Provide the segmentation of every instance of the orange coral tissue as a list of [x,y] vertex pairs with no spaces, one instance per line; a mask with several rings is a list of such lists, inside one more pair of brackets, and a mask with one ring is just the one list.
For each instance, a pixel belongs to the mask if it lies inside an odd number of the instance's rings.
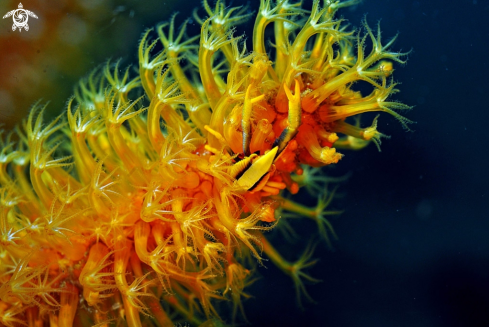
[[[335,193],[326,189],[327,178],[317,174],[319,167],[337,163],[343,156],[336,149],[361,149],[372,141],[379,147],[382,134],[377,131],[377,119],[366,129],[348,119],[372,111],[388,112],[405,125],[410,122],[396,112],[410,107],[387,98],[397,91],[391,78],[393,62],[404,63],[405,54],[389,50],[394,40],[382,43],[380,29],[374,31],[364,22],[361,31],[350,30],[343,19],[334,18],[337,11],[358,1],[314,1],[310,12],[302,8],[300,2],[262,0],[255,18],[251,51],[247,51],[243,37],[233,35],[235,26],[254,17],[247,7],[227,8],[222,0],[212,7],[204,0],[207,19],[196,18],[201,25],[201,35],[186,37],[185,22],[177,34],[173,20],[156,28],[158,38],[151,40],[152,30],[144,33],[138,51],[138,75],[110,63],[81,80],[63,115],[49,123],[43,122],[43,107],[36,103],[22,127],[1,137],[0,172],[0,324],[6,326],[171,326],[178,322],[215,327],[244,314],[242,300],[249,296],[244,289],[252,282],[255,263],[262,264],[265,257],[294,279],[298,301],[308,296],[302,280],[317,281],[303,271],[314,264],[312,244],[295,263],[283,258],[264,234],[293,216],[311,219],[326,242],[336,235],[326,217],[336,212],[326,210]],[[295,194],[302,188],[319,195],[317,206],[310,208],[290,199],[285,193]],[[227,300],[232,306],[232,318],[221,314],[216,304]],[[352,88],[357,80],[371,85],[372,93],[365,95]],[[265,46],[265,29],[270,24],[274,31],[273,49]],[[154,47],[160,42],[164,50],[155,54]]]

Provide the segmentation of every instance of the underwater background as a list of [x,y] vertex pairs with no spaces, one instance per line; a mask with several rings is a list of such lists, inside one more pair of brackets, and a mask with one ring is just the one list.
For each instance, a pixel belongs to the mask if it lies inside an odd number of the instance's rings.
[[[407,1],[367,0],[358,5],[339,12],[357,28],[365,15],[372,27],[380,19],[384,39],[400,34],[392,49],[406,51],[413,48],[406,66],[396,65],[395,80],[401,83],[396,99],[416,107],[405,116],[418,123],[411,126],[412,132],[405,131],[395,119],[384,115],[380,117],[379,130],[392,137],[382,143],[382,153],[373,146],[358,152],[346,152],[339,164],[324,170],[327,175],[338,176],[351,175],[339,188],[340,197],[332,205],[345,213],[331,219],[338,238],[331,250],[321,242],[316,249],[315,257],[321,259],[308,273],[324,282],[307,287],[315,303],[305,303],[305,310],[298,309],[292,281],[270,263],[256,269],[261,278],[247,289],[254,297],[245,302],[245,309],[252,326],[489,326],[489,195],[487,125],[489,118],[487,99],[489,68],[489,2],[478,0],[448,1]],[[51,101],[49,108],[53,116],[62,111],[76,81],[108,58],[124,58],[123,64],[136,63],[136,48],[142,32],[169,18],[176,10],[181,23],[197,7],[201,6],[200,1],[112,1],[33,0],[22,2],[25,8],[34,11],[40,19],[29,19],[30,32],[12,32],[10,18],[0,21],[0,121],[7,130],[24,118],[30,105],[40,98]],[[275,246],[293,260],[300,254],[294,246],[280,247],[281,234],[271,237]],[[297,243],[306,244],[315,225],[294,225],[300,237]],[[17,1],[0,0],[0,13],[17,8]],[[253,20],[238,27],[237,34],[251,35]],[[248,3],[252,11],[257,9],[259,1],[233,1],[233,5]],[[197,22],[188,34],[199,30]],[[304,0],[304,4],[310,7],[312,1]]]

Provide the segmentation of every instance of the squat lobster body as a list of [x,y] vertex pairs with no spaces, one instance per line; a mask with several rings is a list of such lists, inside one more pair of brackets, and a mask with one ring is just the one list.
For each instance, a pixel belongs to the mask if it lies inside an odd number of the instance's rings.
[[252,164],[242,175],[236,182],[239,188],[243,190],[248,190],[252,188],[264,175],[268,173],[274,161],[277,154],[278,147],[274,147],[274,148],[253,162]]

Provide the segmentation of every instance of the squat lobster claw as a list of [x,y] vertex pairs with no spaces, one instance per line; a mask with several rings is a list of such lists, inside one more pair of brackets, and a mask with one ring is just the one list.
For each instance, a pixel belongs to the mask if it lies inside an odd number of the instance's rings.
[[278,147],[274,147],[274,148],[253,162],[251,166],[243,173],[239,179],[235,182],[238,187],[243,190],[248,190],[252,188],[266,173],[268,173],[274,161],[278,151]]
[[285,83],[284,88],[286,94],[289,101],[288,121],[288,125],[282,132],[279,138],[276,140],[274,145],[278,146],[279,153],[282,152],[291,139],[296,135],[301,124],[302,113],[301,100],[301,94],[299,81],[295,78],[295,94],[292,94],[291,91]]

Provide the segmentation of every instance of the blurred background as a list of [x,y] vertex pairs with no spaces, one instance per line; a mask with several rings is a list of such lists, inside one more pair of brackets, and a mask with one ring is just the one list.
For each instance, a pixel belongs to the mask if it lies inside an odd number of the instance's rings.
[[[29,31],[12,31],[12,17],[0,20],[0,121],[6,129],[11,128],[25,116],[32,104],[41,99],[45,102],[49,101],[48,115],[58,115],[64,108],[66,101],[72,93],[74,85],[80,78],[110,59],[114,61],[122,58],[124,66],[135,62],[138,41],[142,32],[159,21],[169,18],[174,11],[176,1],[98,0],[22,0],[23,8],[34,12],[38,18],[28,17]],[[19,0],[0,0],[0,11],[2,18],[7,12],[18,8]]]
[[[400,33],[393,50],[411,51],[407,65],[397,66],[394,75],[401,91],[393,98],[415,107],[406,117],[417,122],[409,133],[394,119],[385,115],[380,117],[379,130],[392,138],[383,141],[381,153],[373,145],[360,152],[347,152],[338,166],[324,170],[328,175],[341,176],[351,171],[351,177],[338,188],[342,196],[331,207],[345,212],[331,220],[339,237],[331,249],[320,242],[314,255],[321,260],[308,273],[324,282],[307,286],[315,303],[304,302],[304,311],[297,306],[292,282],[270,263],[256,269],[261,277],[248,290],[255,296],[244,303],[247,315],[252,326],[489,326],[489,194],[487,128],[489,113],[486,95],[489,87],[489,2],[480,0],[443,1],[367,0],[357,6],[344,10],[340,13],[358,28],[365,14],[371,27],[380,21],[384,39]],[[109,58],[124,58],[124,64],[135,64],[138,39],[145,29],[170,18],[173,11],[181,11],[180,22],[201,2],[196,0],[175,1],[55,0],[22,1],[24,8],[35,12],[40,19],[29,18],[30,32],[11,32],[11,19],[0,20],[0,121],[8,128],[24,117],[30,106],[39,98],[52,101],[49,108],[53,114],[61,111],[77,80]],[[280,233],[272,232],[271,241],[289,260],[296,260],[316,227],[307,220],[293,225],[303,236],[292,246],[287,246]],[[0,0],[0,15],[17,8],[18,2]],[[239,27],[237,31],[251,37],[252,21]],[[258,8],[258,0],[248,1],[252,11]],[[312,1],[304,0],[309,8]],[[248,2],[234,1],[234,5]]]

